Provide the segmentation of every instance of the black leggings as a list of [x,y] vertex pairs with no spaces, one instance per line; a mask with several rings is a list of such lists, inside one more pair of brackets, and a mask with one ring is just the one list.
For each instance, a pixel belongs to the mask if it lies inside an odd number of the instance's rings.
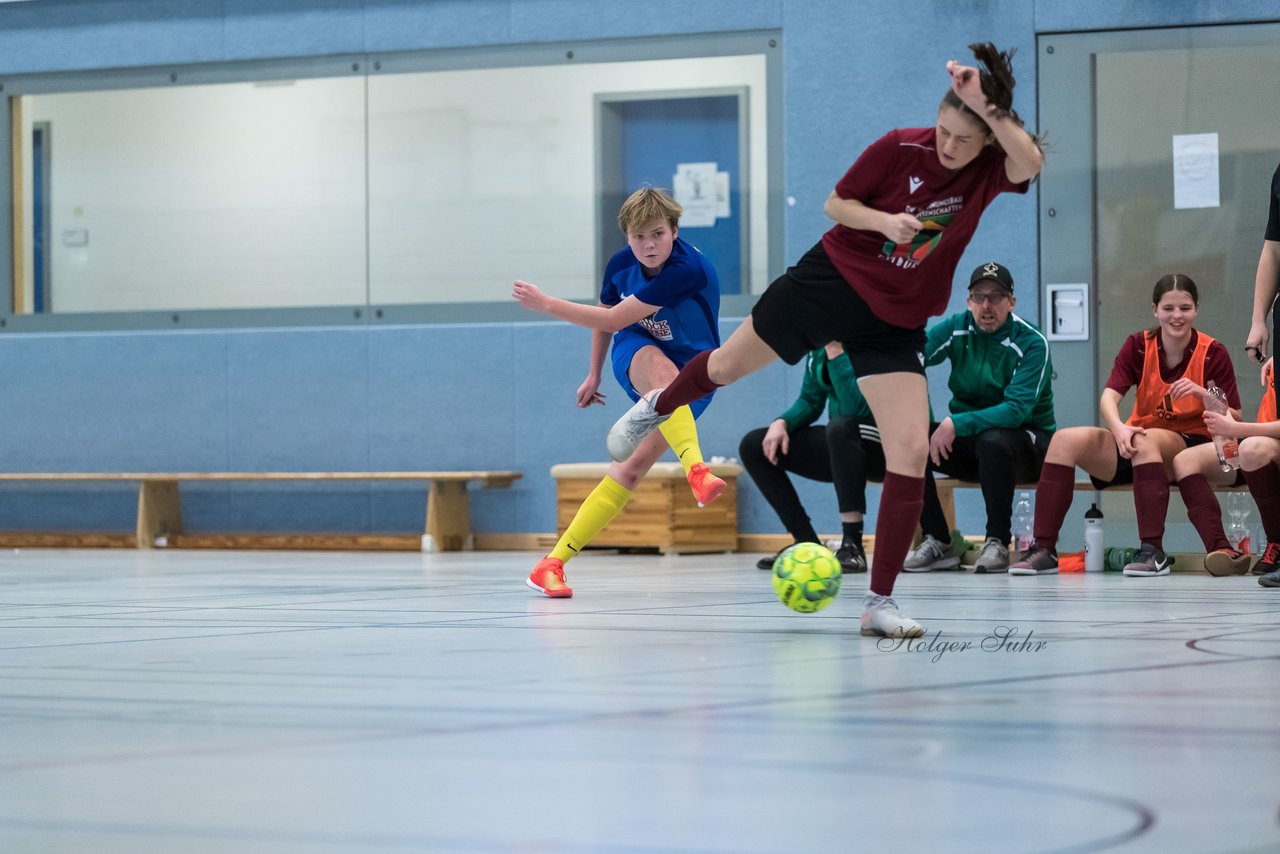
[[885,461],[880,443],[862,434],[859,420],[851,417],[832,418],[828,424],[798,428],[789,435],[789,453],[778,455],[777,465],[768,461],[762,447],[767,428],[759,428],[746,434],[740,442],[739,455],[745,468],[792,537],[798,541],[817,540],[812,524],[788,475],[792,473],[816,481],[834,483],[840,513],[866,513],[865,487],[868,480],[882,481],[885,473]]
[[[925,480],[925,502],[921,519],[921,530],[944,543],[950,542],[950,533],[931,473],[937,471],[960,480],[980,483],[987,513],[986,535],[1005,543],[1010,542],[1012,507],[1016,484],[1037,481],[1052,434],[1048,431],[1019,428],[990,428],[975,436],[956,436],[949,457],[936,467],[930,460]],[[931,426],[931,434],[938,424]]]

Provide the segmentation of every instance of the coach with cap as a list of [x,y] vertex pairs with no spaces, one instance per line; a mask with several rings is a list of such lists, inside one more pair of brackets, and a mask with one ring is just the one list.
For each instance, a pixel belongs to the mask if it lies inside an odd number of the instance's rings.
[[[1051,383],[1052,368],[1046,337],[1038,326],[1015,313],[1014,279],[1009,270],[998,262],[980,264],[969,278],[968,309],[941,320],[927,331],[926,365],[951,361],[949,416],[931,427],[930,470],[981,485],[987,514],[986,538],[976,562],[976,572],[1006,572],[1009,563],[1012,505],[1017,483],[1037,480],[1055,424]],[[932,476],[927,476],[921,524],[924,540],[908,557],[903,569],[918,572],[957,566],[958,562]]]

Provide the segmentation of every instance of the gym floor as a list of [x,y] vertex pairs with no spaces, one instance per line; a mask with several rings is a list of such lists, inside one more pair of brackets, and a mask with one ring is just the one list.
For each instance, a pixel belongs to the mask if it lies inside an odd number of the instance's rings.
[[536,554],[441,554],[26,550],[0,554],[0,848],[7,852],[598,852],[1029,851],[1262,852],[1280,847],[1280,592],[1259,588],[1254,577],[1071,575],[1024,579],[951,572],[901,576],[895,598],[928,632],[910,647],[857,635],[865,576],[848,576],[834,605],[813,616],[785,610],[751,554],[669,557],[588,552],[568,566],[576,598],[549,601],[523,586]]

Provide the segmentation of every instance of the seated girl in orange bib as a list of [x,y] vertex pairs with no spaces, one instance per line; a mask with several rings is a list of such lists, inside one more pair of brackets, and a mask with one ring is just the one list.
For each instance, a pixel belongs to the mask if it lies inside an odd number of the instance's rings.
[[[1240,402],[1233,368],[1227,349],[1215,339],[1193,328],[1198,308],[1198,290],[1193,280],[1182,274],[1169,274],[1159,279],[1152,293],[1152,311],[1158,326],[1130,335],[1122,345],[1098,405],[1104,427],[1074,427],[1057,430],[1049,446],[1036,493],[1034,529],[1035,543],[1009,570],[1010,575],[1052,574],[1058,571],[1056,545],[1060,528],[1074,496],[1075,465],[1085,469],[1098,489],[1132,482],[1141,547],[1123,572],[1129,576],[1152,576],[1169,574],[1171,562],[1163,551],[1163,537],[1175,456],[1186,448],[1211,441],[1204,419],[1204,394],[1210,381],[1222,389],[1235,416],[1239,418]],[[1130,387],[1137,387],[1134,411],[1127,420],[1120,419],[1119,404]]]

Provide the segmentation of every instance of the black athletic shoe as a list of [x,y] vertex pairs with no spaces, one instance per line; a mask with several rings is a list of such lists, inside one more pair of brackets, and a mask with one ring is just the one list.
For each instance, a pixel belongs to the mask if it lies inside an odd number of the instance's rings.
[[773,555],[761,558],[757,561],[756,566],[759,570],[771,571],[777,558],[785,548]]
[[845,542],[833,553],[841,565],[843,574],[863,573],[867,572],[868,564],[865,553],[861,545],[853,542]]
[[1269,542],[1256,563],[1252,569],[1253,574],[1261,576],[1275,572],[1280,569],[1280,543],[1271,543]]

